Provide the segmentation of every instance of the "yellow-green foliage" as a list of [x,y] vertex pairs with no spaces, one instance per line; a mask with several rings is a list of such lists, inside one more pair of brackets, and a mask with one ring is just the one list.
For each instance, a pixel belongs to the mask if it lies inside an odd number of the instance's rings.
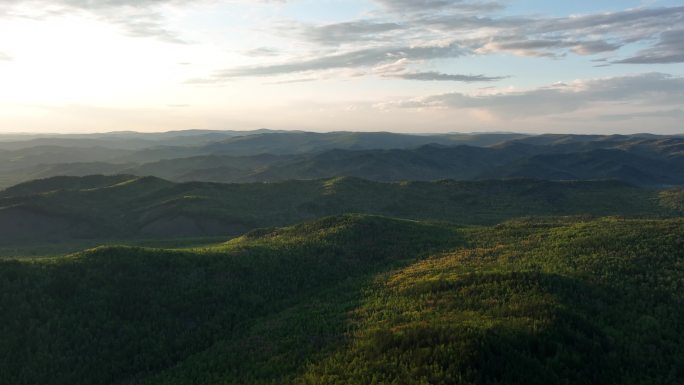
[[345,347],[309,367],[297,380],[298,384],[665,384],[677,384],[684,380],[684,312],[681,307],[684,303],[684,221],[631,221],[605,219],[591,222],[535,224],[513,223],[493,229],[469,230],[470,247],[433,257],[379,277],[354,316],[354,331]]
[[664,191],[660,193],[660,201],[662,205],[668,208],[680,211],[684,211],[684,188],[677,189],[673,189]]
[[63,258],[0,262],[0,384],[221,384],[250,385],[407,384],[684,384],[684,219],[646,220],[563,218],[542,220],[520,219],[492,227],[453,227],[442,225],[358,215],[345,215],[280,229],[254,231],[222,245],[182,251],[133,248],[102,248]]

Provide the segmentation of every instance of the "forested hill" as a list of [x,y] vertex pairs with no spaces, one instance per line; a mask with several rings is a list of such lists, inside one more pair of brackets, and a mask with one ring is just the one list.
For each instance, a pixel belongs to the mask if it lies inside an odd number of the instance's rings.
[[359,215],[344,215],[286,228],[253,232],[228,243],[200,249],[178,251],[119,247],[100,248],[65,257],[0,261],[0,383],[18,385],[191,384],[220,385],[331,385],[404,384],[408,385],[583,384],[629,385],[644,384],[674,385],[684,383],[684,223],[680,220],[568,219],[518,220],[491,227],[460,227]]
[[524,179],[466,182],[454,181],[383,183],[353,178],[340,178],[262,184],[174,183],[155,177],[118,176],[60,177],[29,182],[0,192],[0,243],[28,243],[41,241],[90,238],[107,239],[123,239],[152,237],[181,237],[240,234],[254,228],[286,225],[323,216],[354,212],[385,215],[404,218],[438,220],[461,224],[493,224],[511,218],[523,216],[588,215],[658,216],[676,214],[679,208],[660,202],[659,191],[635,187],[618,181],[556,182]]

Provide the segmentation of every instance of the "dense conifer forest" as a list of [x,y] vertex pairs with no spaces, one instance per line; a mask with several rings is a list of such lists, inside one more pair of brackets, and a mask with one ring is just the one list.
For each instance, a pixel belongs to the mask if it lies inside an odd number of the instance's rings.
[[155,134],[124,133],[0,142],[0,205],[0,385],[500,385],[504,384],[671,385],[684,383],[684,212],[682,138],[647,135],[620,136],[528,135],[509,134],[416,136],[380,133],[194,132]]
[[684,385],[684,0],[8,0],[0,0],[0,385]]
[[396,384],[646,384],[676,384],[684,381],[683,305],[684,222],[680,219],[653,220],[560,218],[515,220],[490,227],[468,227],[358,215],[343,215],[280,229],[254,231],[226,243],[209,247],[173,250],[120,247],[102,247],[62,257],[6,260],[0,264],[0,342],[0,384]]

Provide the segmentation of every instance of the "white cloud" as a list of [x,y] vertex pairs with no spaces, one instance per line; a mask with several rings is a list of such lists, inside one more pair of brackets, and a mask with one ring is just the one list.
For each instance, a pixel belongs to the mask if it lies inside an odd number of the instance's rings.
[[645,74],[589,80],[580,80],[570,83],[559,83],[543,87],[525,90],[488,90],[480,94],[449,93],[414,99],[398,101],[383,105],[383,108],[428,108],[464,110],[471,109],[486,110],[502,118],[527,118],[533,116],[545,116],[566,114],[601,106],[606,107],[629,104],[660,109],[664,106],[684,107],[684,78],[660,73]]
[[189,5],[197,2],[185,0],[49,0],[4,0],[0,5],[0,17],[29,17],[39,19],[67,14],[80,13],[91,15],[102,21],[119,26],[127,35],[135,37],[148,37],[155,38],[168,43],[185,43],[178,33],[169,29],[165,25],[165,20],[160,8],[167,6],[178,6]]
[[[520,56],[561,58],[571,55],[590,56],[600,54],[613,56],[603,62],[604,66],[622,63],[665,63],[684,62],[683,40],[684,22],[684,7],[637,8],[614,12],[562,17],[539,17],[503,15],[499,12],[503,7],[500,3],[457,0],[376,0],[379,5],[393,11],[388,14],[372,13],[368,18],[316,25],[292,22],[285,27],[276,28],[277,33],[287,35],[296,41],[316,44],[309,57],[282,59],[275,63],[263,63],[253,66],[228,68],[214,75],[213,79],[259,76],[278,76],[293,73],[389,66],[402,59],[427,64],[440,59],[482,55],[505,54]],[[652,44],[659,36],[660,41],[631,58],[621,59],[617,56],[622,47],[634,44]],[[425,80],[439,76],[405,74],[404,79]],[[498,78],[494,75],[483,74],[482,78]],[[457,80],[446,76],[440,76],[442,80]],[[366,75],[374,75],[376,71],[366,71]],[[671,29],[663,33],[663,26]],[[435,73],[423,70],[418,73]]]

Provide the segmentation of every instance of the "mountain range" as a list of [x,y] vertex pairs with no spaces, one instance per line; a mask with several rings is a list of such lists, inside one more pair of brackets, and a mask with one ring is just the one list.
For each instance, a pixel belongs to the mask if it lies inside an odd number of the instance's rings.
[[398,182],[379,182],[349,177],[300,181],[293,180],[273,183],[226,184],[205,182],[176,183],[154,177],[116,176],[59,177],[28,182],[0,191],[0,245],[86,239],[119,239],[191,237],[241,234],[252,229],[292,224],[324,216],[351,213],[377,214],[412,219],[443,221],[456,224],[494,224],[509,219],[523,216],[584,215],[666,216],[676,214],[679,208],[663,203],[658,190],[636,187],[620,181],[576,181],[560,182],[526,179],[476,181]]
[[163,384],[250,385],[413,385],[684,384],[684,220],[684,138],[679,136],[633,135],[526,135],[509,133],[421,135],[382,133],[318,133],[259,130],[255,132],[191,131],[149,134],[128,132],[57,136],[0,136],[0,385],[159,385]]
[[102,135],[34,138],[22,141],[0,141],[0,188],[30,180],[63,175],[72,176],[128,174],[142,176],[154,176],[178,182],[197,181],[224,182],[269,182],[296,179],[302,180],[350,176],[380,181],[457,179],[474,180],[518,177],[556,180],[617,179],[641,186],[674,186],[684,184],[684,138],[679,136],[633,135],[564,135],[476,134],[410,135],[405,134],[337,132],[333,133],[275,132],[265,130],[256,132],[217,132],[195,131],[154,134],[117,133]]

